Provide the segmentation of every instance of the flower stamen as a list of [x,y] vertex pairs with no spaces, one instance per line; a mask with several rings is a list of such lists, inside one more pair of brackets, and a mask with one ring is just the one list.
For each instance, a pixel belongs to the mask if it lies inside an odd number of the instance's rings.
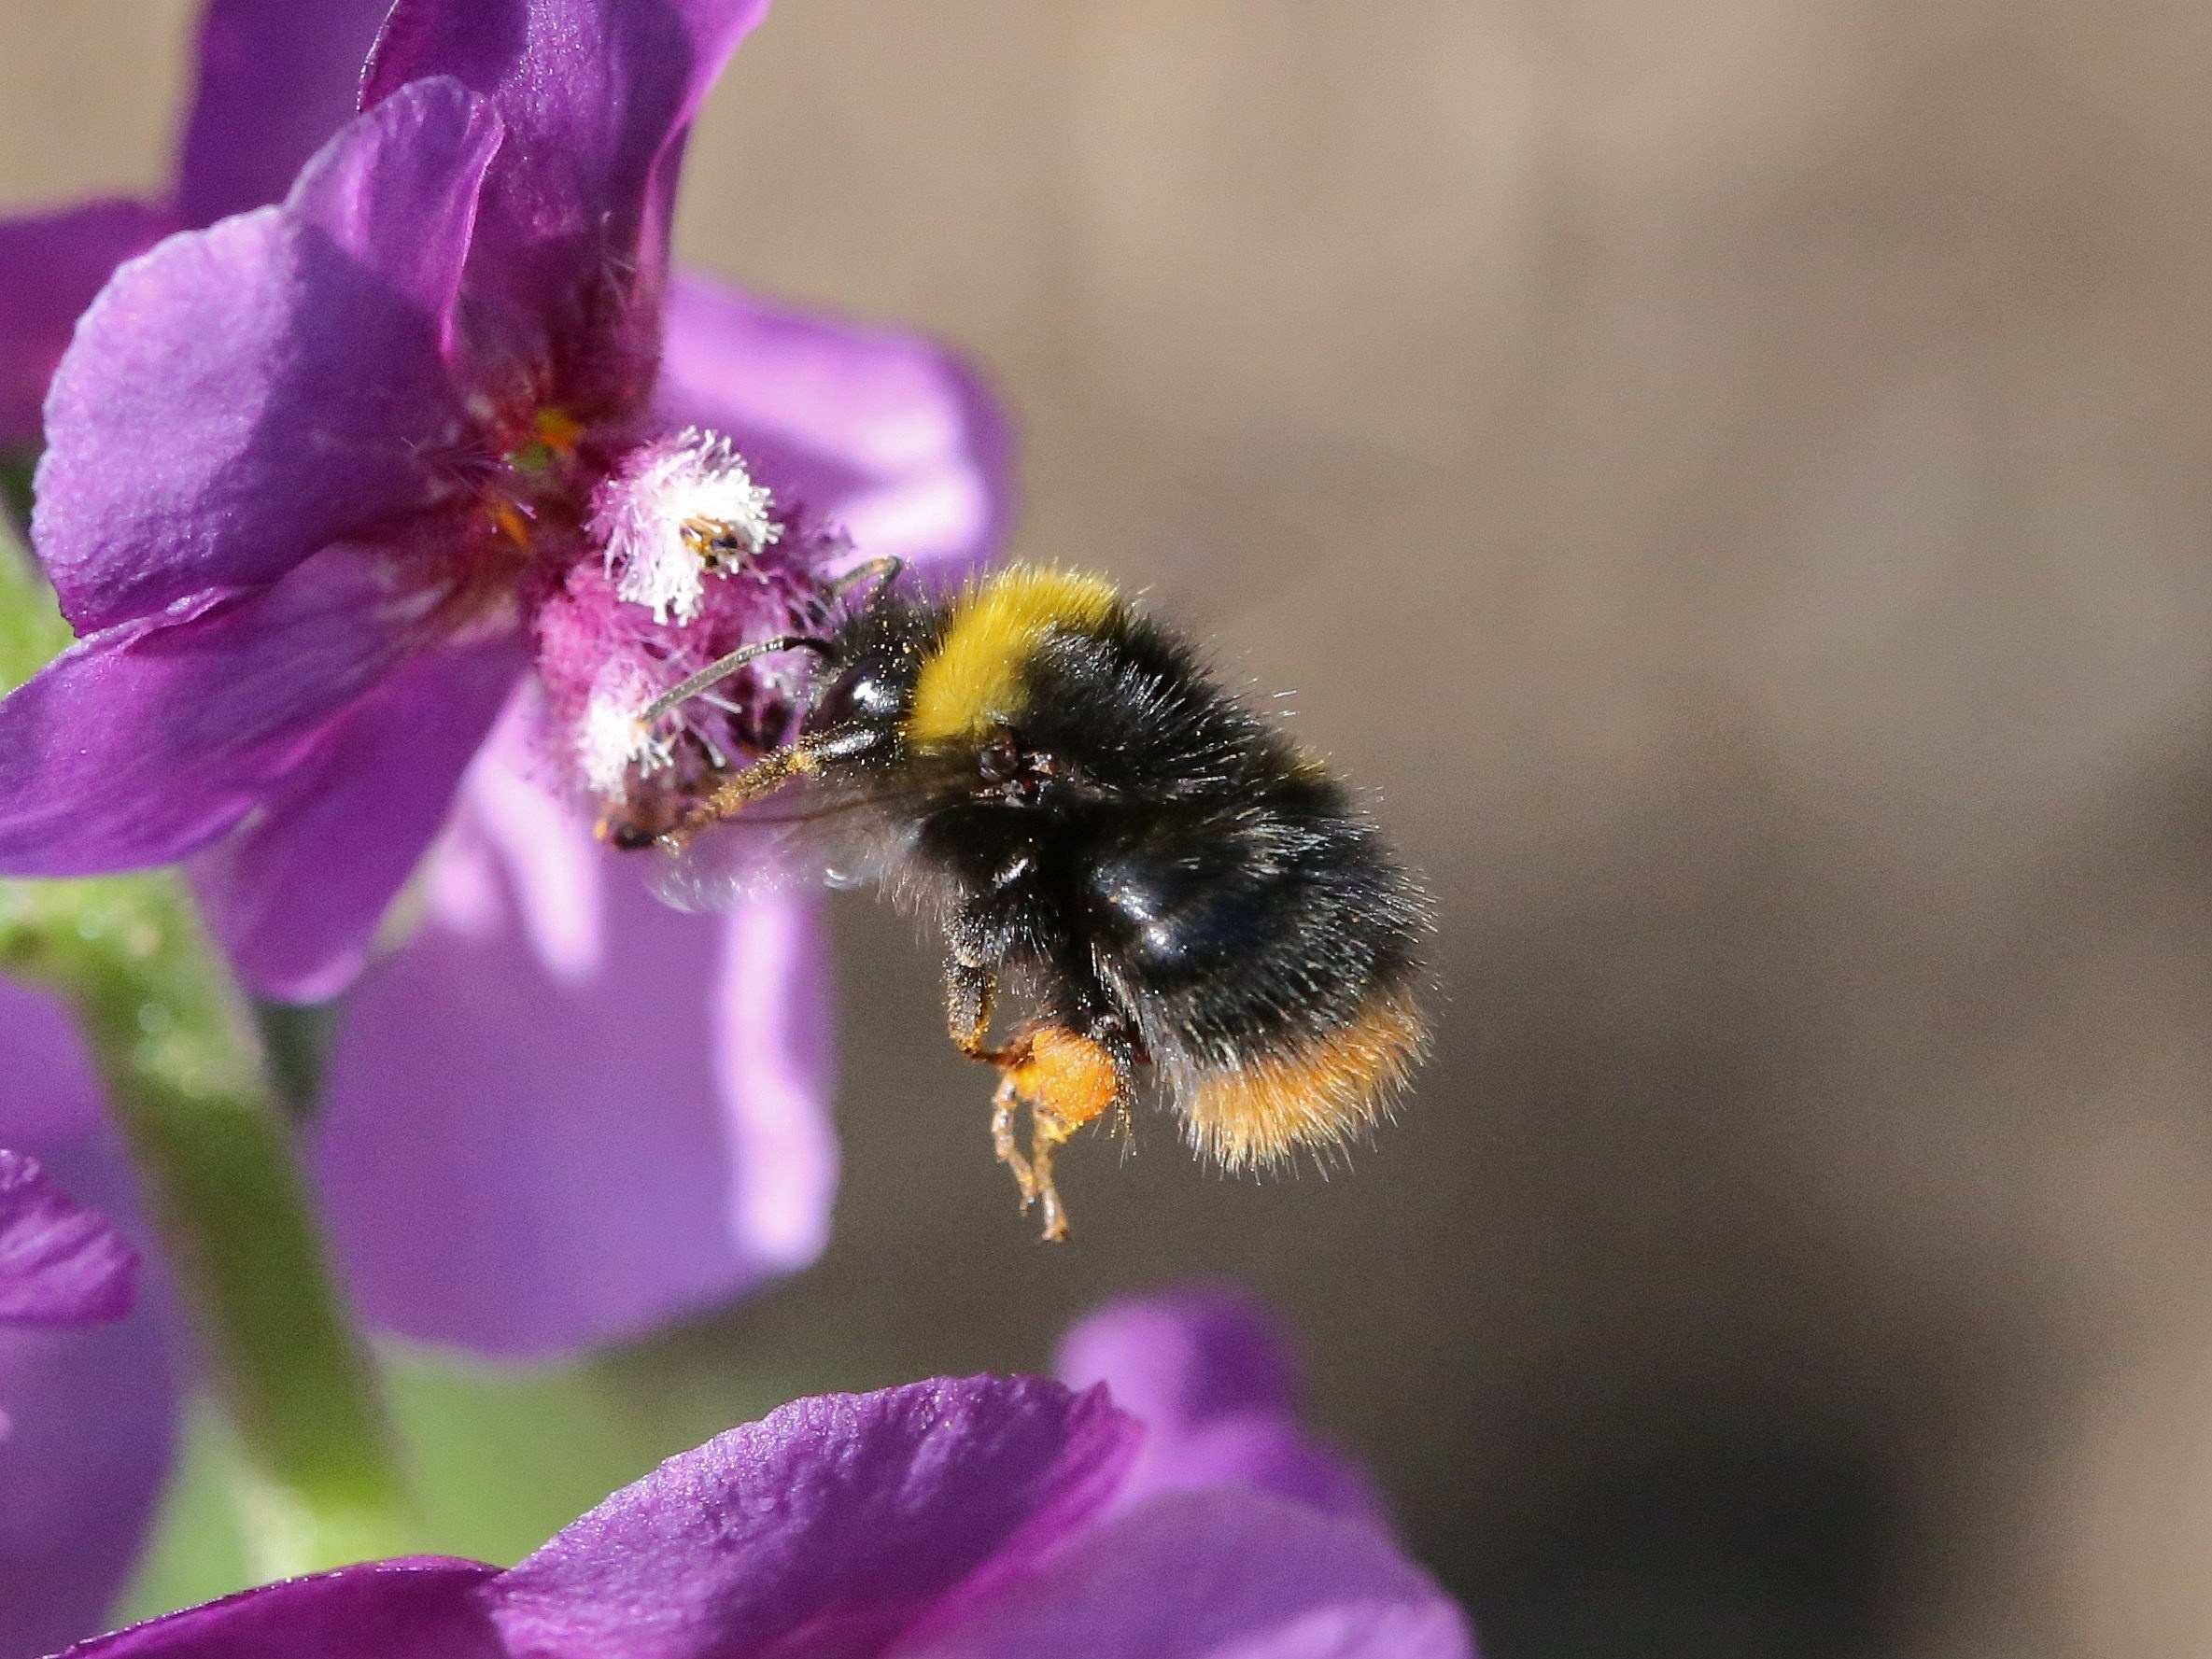
[[754,481],[743,460],[726,438],[688,428],[672,439],[657,440],[634,451],[595,494],[586,530],[603,545],[606,570],[615,578],[618,598],[652,610],[655,624],[689,624],[701,613],[706,576],[726,574],[778,538],[782,528],[770,515],[772,493]]
[[584,431],[583,425],[565,410],[555,405],[538,410],[534,423],[540,442],[557,456],[567,458],[572,456]]
[[498,529],[518,547],[528,548],[531,541],[530,527],[523,513],[513,502],[495,495],[488,501],[489,512]]
[[612,668],[592,688],[576,736],[577,765],[589,787],[601,797],[615,802],[626,800],[632,774],[646,777],[673,764],[674,737],[656,735],[643,716],[653,701],[652,689],[640,672]]

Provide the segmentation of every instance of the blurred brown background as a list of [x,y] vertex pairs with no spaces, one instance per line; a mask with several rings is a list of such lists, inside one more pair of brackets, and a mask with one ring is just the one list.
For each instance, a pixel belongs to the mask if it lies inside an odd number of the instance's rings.
[[[697,137],[680,240],[690,260],[762,289],[936,328],[988,363],[1024,425],[1024,551],[1108,568],[1216,635],[1230,672],[1297,693],[1295,719],[1361,780],[1442,898],[1443,1047],[1405,1119],[1345,1175],[1245,1185],[1199,1170],[1157,1121],[1126,1168],[1103,1142],[1067,1159],[1075,1243],[1037,1248],[984,1149],[982,1084],[942,1044],[929,956],[866,903],[842,907],[848,1182],[828,1261],[767,1300],[631,1357],[642,1375],[766,1353],[810,1385],[1041,1361],[1061,1321],[1106,1292],[1198,1272],[1248,1279],[1295,1319],[1322,1418],[1382,1470],[1414,1545],[1474,1606],[1491,1659],[1651,1654],[2180,1659],[2212,1651],[2212,12],[2114,0],[783,0],[718,91]],[[157,183],[180,91],[188,0],[0,0],[0,208]]]

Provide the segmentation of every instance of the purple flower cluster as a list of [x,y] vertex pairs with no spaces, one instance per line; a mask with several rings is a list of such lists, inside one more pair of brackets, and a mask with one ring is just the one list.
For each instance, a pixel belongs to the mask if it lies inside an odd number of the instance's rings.
[[270,1586],[83,1644],[70,1659],[1021,1659],[1050,1652],[1095,1659],[1472,1659],[1472,1646],[1459,1610],[1398,1552],[1349,1469],[1302,1434],[1289,1409],[1281,1349],[1251,1309],[1213,1292],[1108,1310],[1070,1336],[1065,1363],[1103,1369],[1102,1385],[1081,1393],[1045,1379],[977,1377],[802,1400],[676,1458],[599,1505],[511,1570],[446,1558],[374,1563]]
[[[810,1260],[824,1244],[835,1176],[824,960],[811,902],[779,893],[706,919],[669,911],[596,839],[576,781],[593,683],[683,625],[619,594],[634,560],[594,543],[590,527],[661,498],[623,492],[653,455],[736,456],[768,502],[752,579],[711,577],[665,674],[800,602],[853,544],[954,573],[991,552],[1004,520],[1003,429],[968,373],[927,341],[778,309],[667,268],[668,217],[687,120],[760,0],[406,0],[362,80],[385,0],[211,0],[200,34],[200,85],[167,200],[102,203],[0,228],[0,450],[44,443],[35,547],[83,641],[0,705],[0,873],[57,874],[185,859],[211,921],[247,984],[275,998],[327,997],[359,974],[403,881],[403,938],[360,975],[338,1034],[311,1149],[342,1268],[363,1310],[383,1329],[508,1357],[546,1356],[634,1333]],[[0,1333],[0,1387],[23,1427],[0,1451],[0,1655],[34,1652],[92,1620],[130,1564],[169,1453],[174,1410],[168,1303],[158,1294],[108,1330]],[[36,1153],[134,1230],[129,1184],[70,1023],[47,993],[0,981],[0,1143]],[[773,719],[773,684],[749,705]]]
[[[725,690],[732,708],[681,729],[650,730],[641,717],[655,696],[737,643],[819,619],[856,538],[870,555],[959,567],[986,552],[997,530],[998,425],[971,382],[943,356],[913,342],[771,312],[710,285],[669,281],[668,238],[683,141],[700,98],[766,0],[400,1],[379,36],[361,82],[362,109],[308,158],[280,202],[171,235],[117,269],[77,322],[46,394],[33,541],[80,642],[0,706],[0,871],[40,877],[192,861],[211,921],[248,982],[273,996],[326,997],[359,972],[387,907],[445,820],[464,773],[531,669],[541,780],[569,801],[674,792],[780,739],[795,691],[773,664]],[[148,229],[153,209],[49,220],[36,249],[52,267],[96,267],[117,223]],[[253,150],[203,98],[185,161],[219,170]],[[218,8],[209,22],[233,58],[283,27]],[[24,370],[45,365],[52,317],[14,342]],[[187,174],[179,203],[247,196]]]
[[[788,733],[802,665],[766,659],[667,719],[658,696],[735,645],[825,622],[848,570],[888,555],[945,579],[989,555],[1004,521],[1003,430],[969,374],[927,343],[777,310],[669,270],[669,227],[684,139],[700,99],[767,0],[401,0],[378,29],[382,0],[211,0],[201,35],[202,79],[173,195],[0,225],[0,451],[42,445],[33,541],[79,642],[0,703],[0,876],[63,876],[182,862],[240,977],[264,997],[314,1002],[353,988],[310,1148],[345,1277],[380,1326],[499,1355],[549,1355],[630,1332],[809,1259],[821,1248],[833,1175],[819,943],[804,901],[757,896],[713,921],[663,910],[593,837],[596,813],[651,822]],[[669,1462],[508,1569],[448,1558],[374,1562],[272,1585],[82,1644],[81,1659],[996,1659],[1050,1652],[1134,1659],[1460,1659],[1472,1652],[1461,1613],[1397,1548],[1366,1478],[1299,1426],[1280,1345],[1246,1303],[1211,1292],[1115,1308],[1069,1336],[1059,1381],[981,1377],[802,1401]],[[66,1202],[30,1159],[0,1152],[0,1394],[17,1413],[0,1455],[0,1659],[39,1653],[96,1624],[136,1550],[174,1435],[173,1315],[159,1283],[126,1314],[137,1216],[85,1059],[53,999],[0,980],[0,1144],[34,1150],[122,1230]]]

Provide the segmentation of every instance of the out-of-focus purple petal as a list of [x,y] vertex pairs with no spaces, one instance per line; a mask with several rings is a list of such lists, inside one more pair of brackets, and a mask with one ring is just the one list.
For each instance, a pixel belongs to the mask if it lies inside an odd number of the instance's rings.
[[[98,1628],[137,1558],[173,1450],[175,1394],[160,1297],[148,1293],[123,1318],[105,1325],[63,1330],[0,1329],[0,1402],[12,1425],[0,1445],[0,1659],[32,1659]],[[7,1078],[0,1120],[53,1119],[57,1114],[27,1105],[19,1091],[50,1076],[76,1092],[68,1074],[84,1072],[83,1060],[64,1024],[56,1031],[35,1019],[22,1025],[0,1023],[0,1065]],[[129,1215],[128,1177],[105,1125],[94,1120],[74,1137],[34,1140],[33,1148],[69,1191],[121,1219]],[[41,1052],[57,1036],[67,1052]],[[19,1011],[10,998],[0,1018]]]
[[120,262],[141,253],[177,227],[172,216],[159,206],[129,200],[97,201],[51,214],[0,221],[0,450],[29,449],[40,441],[42,408],[51,375],[69,344],[75,324]]
[[103,1098],[68,1011],[55,992],[0,976],[0,1144],[35,1152],[50,1145],[74,1145],[98,1133],[106,1121]]
[[68,1659],[510,1659],[478,1601],[479,1587],[498,1570],[481,1563],[447,1558],[419,1557],[369,1563],[257,1588],[92,1640],[69,1651]]
[[454,832],[432,860],[421,928],[399,953],[364,976],[339,1039],[317,1157],[329,1213],[359,1299],[376,1322],[406,1334],[505,1356],[548,1355],[630,1335],[811,1259],[824,1240],[836,1160],[826,1119],[827,1059],[816,993],[822,948],[809,907],[796,899],[760,899],[726,918],[683,916],[652,900],[632,862],[595,845],[588,825],[522,774],[510,746],[496,741],[468,782]]
[[0,1147],[0,1326],[59,1327],[102,1322],[121,1316],[131,1303],[139,1258],[105,1216],[72,1201],[33,1157]]
[[562,362],[573,377],[557,394],[587,413],[637,388],[650,373],[678,164],[690,120],[730,52],[767,10],[767,0],[399,0],[377,44],[363,83],[363,106],[373,106],[419,77],[449,74],[492,100],[514,134],[487,186],[472,282],[479,292],[509,301],[511,321],[528,316],[552,337],[517,345],[529,357]]
[[198,591],[270,583],[321,548],[432,503],[444,486],[430,457],[459,441],[464,415],[441,352],[458,272],[469,243],[476,187],[500,135],[495,119],[458,85],[440,81],[415,88],[348,126],[308,167],[289,205],[259,210],[172,237],[121,268],[89,310],[55,376],[44,415],[48,447],[39,468],[33,539],[67,615],[81,632],[146,615]]
[[1139,1415],[1158,1434],[1166,1427],[1255,1410],[1294,1410],[1297,1381],[1292,1360],[1271,1315],[1247,1293],[1229,1286],[1210,1284],[1112,1302],[1072,1328],[1062,1340],[1054,1371],[1074,1386],[1106,1382],[1119,1403]]
[[752,898],[733,907],[725,920],[723,954],[715,1002],[716,1074],[733,1144],[743,1151],[733,1160],[730,1229],[765,1264],[782,1272],[806,1267],[825,1248],[838,1174],[838,1151],[829,1114],[835,1074],[828,948],[821,930],[818,905],[801,897],[782,894]]
[[[983,1377],[929,1382],[867,1395],[805,1399],[679,1457],[607,1500],[486,1590],[511,1649],[547,1659],[724,1659],[771,1652],[779,1659],[852,1659],[869,1654],[957,1588],[1015,1573],[1091,1515],[1119,1476],[1135,1427],[1096,1391],[1080,1397],[1039,1379]],[[1031,1652],[1082,1653],[1080,1644]]]
[[332,547],[307,561],[269,590],[209,603],[177,620],[130,624],[79,642],[0,703],[0,870],[22,875],[66,875],[163,864],[195,852],[232,828],[262,798],[271,783],[312,752],[326,721],[378,682],[419,642],[438,596],[398,579],[383,555],[359,547]]
[[761,304],[720,285],[684,274],[671,285],[655,413],[669,426],[696,425],[727,434],[779,499],[847,530],[864,555],[896,555],[941,579],[951,579],[997,552],[1007,527],[1011,489],[1007,429],[1003,415],[974,372],[951,351],[923,337]]
[[450,645],[416,656],[328,724],[314,752],[289,772],[250,823],[196,858],[190,872],[204,913],[238,975],[257,992],[281,1000],[319,1001],[337,994],[359,974],[382,917],[446,819],[460,780],[526,665],[520,639],[504,634],[477,643]]
[[1038,1655],[1082,1655],[1084,1659],[1471,1659],[1474,1649],[1463,1616],[1454,1603],[1374,1529],[1259,1492],[1237,1489],[1161,1495],[1074,1539],[997,1594],[890,1647],[884,1659],[1035,1659]]
[[1275,1323],[1256,1301],[1232,1287],[1208,1286],[1110,1305],[1072,1329],[1063,1341],[1054,1371],[1073,1386],[1106,1383],[1116,1402],[1146,1423],[1147,1437],[1116,1503],[1123,1508],[1157,1492],[1230,1484],[1250,1485],[1291,1497],[1327,1512],[1386,1526],[1382,1498],[1361,1469],[1309,1436],[1297,1415],[1295,1368]]
[[361,70],[390,0],[210,0],[199,28],[198,89],[182,143],[175,204],[184,223],[194,227],[282,200],[305,161],[356,113]]

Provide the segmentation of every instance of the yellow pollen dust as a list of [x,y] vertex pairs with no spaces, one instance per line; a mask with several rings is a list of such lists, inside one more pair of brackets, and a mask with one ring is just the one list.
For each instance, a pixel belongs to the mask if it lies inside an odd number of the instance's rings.
[[535,418],[535,426],[539,440],[557,455],[566,457],[572,455],[584,429],[582,424],[567,412],[555,405],[539,410]]
[[910,739],[923,745],[983,737],[993,726],[1015,720],[1021,712],[1022,669],[1050,632],[1087,633],[1103,627],[1120,608],[1116,590],[1101,578],[1039,567],[1013,566],[993,575],[956,602],[942,642],[921,668],[907,730]]

